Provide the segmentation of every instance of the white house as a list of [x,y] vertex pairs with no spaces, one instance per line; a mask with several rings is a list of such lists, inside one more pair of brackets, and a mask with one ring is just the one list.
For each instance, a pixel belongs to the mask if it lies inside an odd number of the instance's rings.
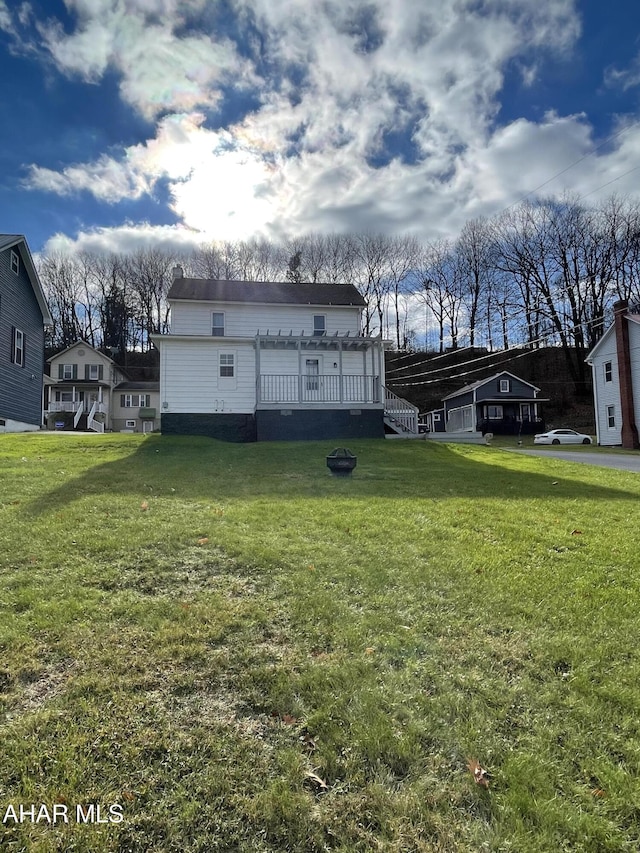
[[353,285],[205,280],[184,278],[179,266],[168,296],[171,312],[171,333],[152,337],[160,352],[161,431],[176,434],[202,434],[233,441],[367,437],[383,437],[385,421],[396,429],[417,432],[417,409],[384,389],[384,345],[381,337],[369,337],[361,334],[361,315],[365,302]]
[[640,444],[637,426],[640,422],[640,308],[629,309],[627,302],[623,301],[614,304],[614,321],[585,359],[592,369],[597,443],[604,446],[621,446],[630,449],[640,449]]
[[97,432],[114,431],[151,432],[159,427],[159,382],[132,382],[121,368],[110,358],[84,341],[79,341],[49,359],[50,376],[45,378],[45,421],[48,429],[61,429],[92,430]]

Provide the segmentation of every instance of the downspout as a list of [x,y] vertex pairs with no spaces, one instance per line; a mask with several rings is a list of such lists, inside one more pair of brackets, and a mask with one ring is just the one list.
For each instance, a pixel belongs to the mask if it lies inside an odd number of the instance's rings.
[[618,365],[619,387],[620,391],[622,424],[621,433],[622,447],[626,449],[640,449],[640,443],[635,418],[632,381],[628,322],[626,318],[628,303],[624,301],[620,301],[614,304],[614,319]]

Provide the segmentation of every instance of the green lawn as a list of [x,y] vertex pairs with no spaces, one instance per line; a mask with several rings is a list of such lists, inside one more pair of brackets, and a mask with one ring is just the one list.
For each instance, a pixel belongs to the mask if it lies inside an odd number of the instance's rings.
[[[640,536],[638,475],[505,452],[498,447],[432,445],[427,442],[352,441],[359,462],[352,479],[332,478],[324,463],[333,443],[231,445],[198,438],[42,435],[0,436],[0,703],[2,734],[0,850],[13,853],[163,851],[305,851],[481,851],[637,851],[640,847]],[[57,823],[13,820],[11,810],[59,806]],[[87,815],[90,803],[100,805],[101,823],[77,821],[78,804]],[[474,780],[474,760],[489,774],[488,787]]]

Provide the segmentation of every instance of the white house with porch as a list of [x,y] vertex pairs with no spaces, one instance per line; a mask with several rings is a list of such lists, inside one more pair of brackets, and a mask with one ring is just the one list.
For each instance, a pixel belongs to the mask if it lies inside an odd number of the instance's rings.
[[233,441],[367,437],[383,437],[386,429],[417,433],[417,408],[390,393],[384,386],[384,343],[382,338],[362,335],[360,318],[365,302],[353,285],[205,280],[184,277],[178,266],[168,296],[171,312],[171,334],[152,337],[160,352],[160,385],[161,429],[163,433],[207,435]]
[[122,369],[110,358],[84,341],[79,341],[49,359],[50,375],[45,377],[44,410],[45,423],[48,429],[107,431],[151,432],[159,427],[158,405],[159,401],[159,386],[157,382],[131,382]]

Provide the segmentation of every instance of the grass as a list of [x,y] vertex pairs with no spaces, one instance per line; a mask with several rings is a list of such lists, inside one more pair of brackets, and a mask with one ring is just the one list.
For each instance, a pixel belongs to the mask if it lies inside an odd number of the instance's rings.
[[[0,437],[0,677],[3,757],[0,781],[2,813],[11,805],[67,804],[70,823],[4,820],[2,851],[121,853],[128,851],[501,851],[632,851],[640,847],[640,661],[638,479],[632,474],[504,452],[496,447],[431,445],[426,442],[351,441],[359,462],[352,479],[331,478],[325,467],[325,443],[233,445],[197,438],[29,435]],[[76,805],[100,804],[103,823],[77,823]],[[490,775],[488,788],[476,783],[468,765],[475,759]],[[114,804],[123,810],[121,823],[104,817]]]

